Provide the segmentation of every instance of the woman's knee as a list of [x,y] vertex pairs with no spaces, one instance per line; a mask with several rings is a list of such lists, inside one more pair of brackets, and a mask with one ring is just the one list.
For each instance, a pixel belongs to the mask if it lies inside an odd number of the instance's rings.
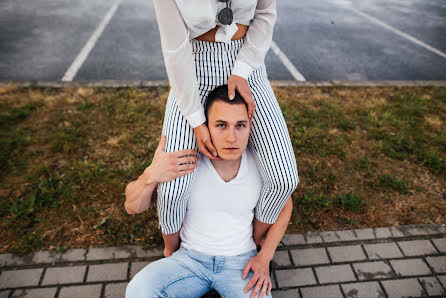
[[274,179],[270,179],[269,183],[267,183],[267,187],[269,191],[272,195],[275,194],[283,194],[283,197],[289,198],[288,197],[297,187],[299,182],[299,178],[296,170],[296,173],[292,175],[288,175],[287,177],[279,176],[274,177]]

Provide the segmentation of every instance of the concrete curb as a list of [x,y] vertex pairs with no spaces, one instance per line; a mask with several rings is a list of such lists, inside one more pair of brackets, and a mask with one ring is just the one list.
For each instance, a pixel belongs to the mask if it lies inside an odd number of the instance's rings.
[[[304,248],[330,246],[335,246],[355,244],[359,242],[364,243],[379,243],[380,241],[394,239],[402,240],[423,238],[423,236],[446,236],[446,225],[422,224],[424,225],[411,225],[396,227],[388,227],[357,229],[337,231],[331,231],[309,232],[301,234],[286,234],[278,248],[278,250],[293,248]],[[0,254],[0,268],[4,267],[25,266],[40,264],[51,264],[81,262],[95,262],[121,260],[139,260],[137,259],[150,260],[159,259],[162,255],[162,250],[158,249],[150,249],[146,250],[136,246],[126,246],[122,247],[97,247],[84,249],[82,248],[70,249],[64,252],[46,251],[41,251],[22,256],[18,256],[10,253]]]
[[[73,82],[51,81],[0,81],[0,88],[9,85],[15,85],[21,87],[46,88],[82,87],[98,87],[115,88],[138,87],[168,87],[170,83],[166,80],[149,81],[141,80],[99,80],[95,81],[77,81]],[[309,81],[301,82],[289,80],[270,80],[271,86],[284,87],[292,86],[307,87],[334,87],[338,86],[347,87],[434,87],[446,87],[446,81],[401,81],[403,80],[361,81],[335,80],[325,81]]]

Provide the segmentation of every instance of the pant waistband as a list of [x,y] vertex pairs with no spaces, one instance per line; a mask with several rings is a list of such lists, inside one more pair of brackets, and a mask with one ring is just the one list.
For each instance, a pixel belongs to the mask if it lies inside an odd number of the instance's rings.
[[227,43],[223,42],[213,42],[194,39],[191,40],[192,48],[193,53],[211,52],[222,51],[237,51],[242,47],[245,40],[246,36],[242,38],[235,40],[231,40],[231,41]]

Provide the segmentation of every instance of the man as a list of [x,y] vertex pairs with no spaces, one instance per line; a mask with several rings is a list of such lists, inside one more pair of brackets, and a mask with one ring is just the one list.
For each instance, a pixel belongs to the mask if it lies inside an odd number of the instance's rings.
[[[269,274],[269,263],[287,227],[292,211],[292,202],[290,197],[276,222],[271,227],[254,220],[254,233],[253,228],[254,211],[258,201],[262,184],[262,179],[254,157],[246,148],[248,143],[250,124],[245,102],[237,91],[234,100],[229,100],[227,85],[222,85],[213,90],[208,97],[205,112],[212,141],[217,150],[220,160],[210,160],[202,154],[198,167],[198,159],[194,150],[186,150],[170,153],[163,152],[166,140],[163,135],[151,164],[138,179],[127,186],[125,208],[130,215],[142,212],[150,206],[151,198],[158,183],[171,180],[196,170],[186,214],[180,234],[181,238],[181,247],[169,257],[159,260],[148,265],[137,274],[127,286],[126,297],[200,297],[213,288],[224,297],[237,297],[270,295],[272,285]],[[257,253],[256,244],[261,244],[261,251]]]

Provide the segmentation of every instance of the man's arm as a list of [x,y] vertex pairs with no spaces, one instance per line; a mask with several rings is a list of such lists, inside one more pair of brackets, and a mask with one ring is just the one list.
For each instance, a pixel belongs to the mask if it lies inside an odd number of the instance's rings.
[[[285,205],[282,209],[277,220],[269,229],[260,251],[258,255],[250,259],[245,266],[243,270],[242,277],[244,280],[248,275],[248,274],[251,269],[254,273],[251,279],[248,283],[245,289],[245,293],[249,291],[254,285],[256,285],[250,297],[255,297],[261,288],[261,291],[258,297],[262,297],[266,293],[270,294],[272,286],[269,274],[269,263],[273,257],[277,247],[284,235],[291,217],[293,205],[291,196],[289,198]],[[262,239],[264,235],[259,235],[260,239]]]
[[145,169],[143,174],[139,176],[137,180],[129,183],[125,190],[126,200],[124,204],[126,210],[128,214],[137,214],[147,210],[150,206],[153,198],[156,193],[155,191],[158,183],[170,181],[182,176],[192,173],[198,164],[199,158],[196,151],[187,149],[170,153],[165,153],[166,137],[162,135],[154,156],[151,165]]

